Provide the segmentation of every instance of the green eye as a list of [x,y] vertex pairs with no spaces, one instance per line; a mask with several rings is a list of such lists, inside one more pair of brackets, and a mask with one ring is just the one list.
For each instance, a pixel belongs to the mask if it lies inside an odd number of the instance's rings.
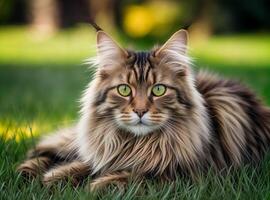
[[120,95],[125,97],[130,96],[131,92],[131,88],[127,85],[126,84],[122,84],[117,87],[118,92]]
[[165,86],[161,84],[157,84],[159,85],[155,85],[152,89],[152,94],[155,96],[161,96],[165,94],[166,90],[166,86]]

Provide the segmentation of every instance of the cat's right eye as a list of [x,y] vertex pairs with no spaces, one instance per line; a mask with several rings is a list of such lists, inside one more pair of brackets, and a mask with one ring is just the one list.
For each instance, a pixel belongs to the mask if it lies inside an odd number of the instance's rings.
[[131,88],[126,84],[122,84],[118,86],[117,89],[118,93],[122,96],[126,97],[131,95]]

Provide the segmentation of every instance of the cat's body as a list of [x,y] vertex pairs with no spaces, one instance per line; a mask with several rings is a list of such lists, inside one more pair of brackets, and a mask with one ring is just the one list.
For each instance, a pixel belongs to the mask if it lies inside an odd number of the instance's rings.
[[200,73],[193,75],[188,58],[185,54],[186,48],[186,32],[182,31],[177,32],[164,46],[147,53],[126,51],[117,46],[103,31],[98,32],[98,69],[94,79],[85,91],[82,100],[81,117],[78,124],[73,128],[62,130],[42,140],[30,154],[30,159],[20,166],[19,170],[27,175],[37,176],[38,172],[42,174],[44,183],[49,184],[71,176],[74,184],[78,184],[84,177],[93,176],[94,180],[91,184],[91,189],[95,189],[111,183],[125,183],[129,178],[152,177],[171,180],[182,174],[192,177],[203,171],[207,171],[210,167],[218,171],[231,167],[238,167],[245,163],[256,163],[261,160],[269,148],[270,138],[270,110],[262,105],[251,91],[237,82],[222,79],[207,73]]

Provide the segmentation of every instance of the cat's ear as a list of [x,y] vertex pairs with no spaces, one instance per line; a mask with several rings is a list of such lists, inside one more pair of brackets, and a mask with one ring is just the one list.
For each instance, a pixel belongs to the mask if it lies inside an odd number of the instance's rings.
[[128,53],[123,49],[108,35],[103,31],[98,31],[97,34],[97,56],[100,64],[104,65],[102,66],[109,65],[110,65],[116,62],[120,62],[122,59],[128,55]]
[[160,57],[163,62],[167,63],[171,66],[177,70],[183,70],[183,66],[188,66],[191,62],[190,58],[187,55],[188,31],[181,29],[172,35],[163,46],[162,46],[155,52],[155,56],[156,56]]
[[173,34],[167,41],[156,53],[157,55],[166,51],[170,52],[176,52],[180,54],[185,55],[187,52],[188,34],[188,33],[186,30],[182,29]]

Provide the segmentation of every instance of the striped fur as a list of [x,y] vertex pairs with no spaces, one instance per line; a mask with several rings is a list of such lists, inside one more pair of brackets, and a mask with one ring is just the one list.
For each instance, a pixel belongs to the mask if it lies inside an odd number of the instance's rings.
[[[98,31],[98,55],[95,61],[98,66],[94,79],[87,88],[82,98],[81,116],[77,126],[60,131],[42,140],[31,154],[28,160],[19,167],[19,171],[25,174],[43,174],[43,182],[47,185],[59,180],[65,180],[69,176],[76,177],[74,183],[78,184],[78,178],[82,179],[88,176],[95,178],[90,185],[90,191],[105,186],[111,183],[123,185],[127,180],[148,177],[171,181],[180,175],[195,177],[199,173],[207,170],[211,167],[217,171],[227,169],[231,167],[236,168],[247,163],[257,164],[268,151],[270,139],[270,110],[247,88],[238,82],[223,79],[205,72],[194,74],[190,65],[190,59],[186,54],[187,33],[183,31],[178,31],[161,47],[148,52],[135,52],[122,49],[108,36],[104,32]],[[161,83],[167,87],[166,94],[161,97],[152,96],[151,89],[157,83]],[[121,97],[117,92],[117,86],[124,83],[128,84],[133,92],[129,97]],[[139,125],[133,121],[139,117],[133,111],[137,109],[145,110],[143,117],[145,123]],[[40,158],[44,164],[38,168],[36,158]]]

